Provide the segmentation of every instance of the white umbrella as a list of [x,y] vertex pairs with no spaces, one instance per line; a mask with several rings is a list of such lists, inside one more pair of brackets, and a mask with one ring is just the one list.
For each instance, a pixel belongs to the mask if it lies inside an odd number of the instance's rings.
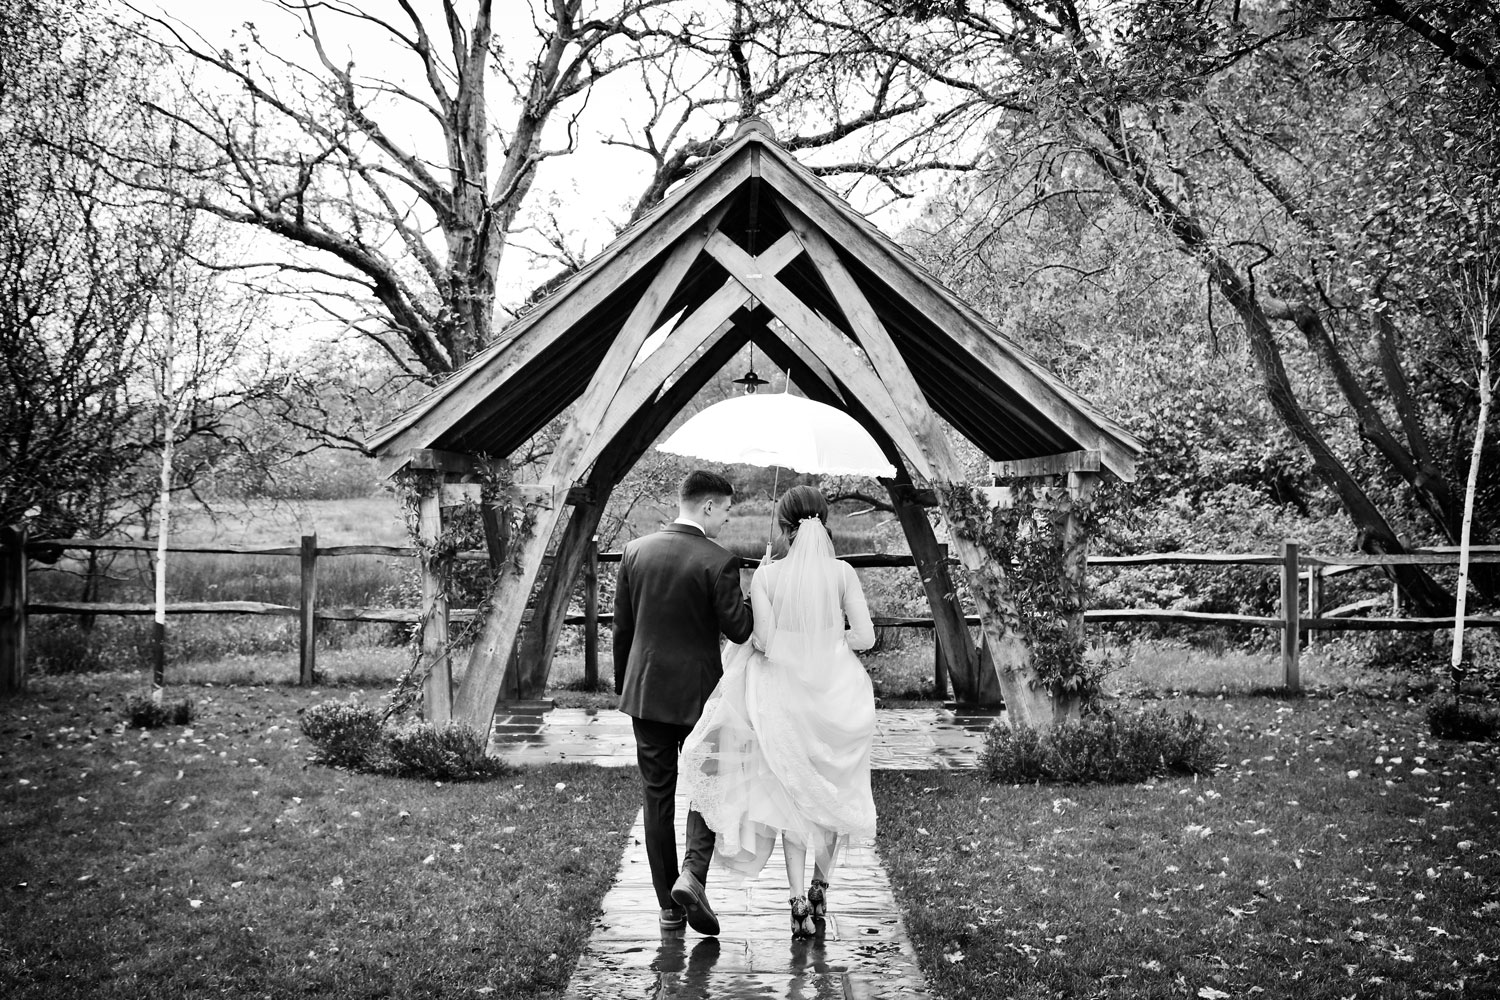
[[694,415],[656,448],[660,451],[719,463],[785,467],[804,473],[893,477],[896,471],[867,432],[851,415],[833,407],[786,393],[740,395],[712,405]]

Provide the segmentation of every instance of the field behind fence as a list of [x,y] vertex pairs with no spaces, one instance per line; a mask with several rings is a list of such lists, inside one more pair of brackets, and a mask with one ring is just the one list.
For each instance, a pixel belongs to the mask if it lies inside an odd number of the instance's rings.
[[[380,523],[375,509],[354,511],[348,522],[333,529],[341,544],[322,544],[317,535],[305,534],[293,544],[249,544],[212,541],[172,545],[175,591],[214,595],[212,600],[176,600],[165,608],[168,615],[238,615],[294,619],[297,625],[299,677],[303,684],[315,683],[319,623],[336,622],[412,625],[420,620],[420,610],[398,600],[415,596],[413,587],[401,587],[402,567],[414,566],[415,548],[395,542],[401,525]],[[1089,623],[1158,623],[1197,628],[1260,628],[1280,632],[1281,684],[1290,691],[1300,689],[1300,648],[1315,633],[1351,630],[1430,630],[1452,627],[1453,619],[1403,616],[1398,595],[1366,598],[1329,609],[1322,599],[1332,578],[1404,564],[1440,568],[1456,566],[1459,554],[1453,549],[1422,550],[1400,555],[1317,555],[1287,541],[1274,553],[1163,553],[1091,557],[1089,567],[1095,574],[1114,568],[1158,566],[1230,567],[1259,565],[1280,581],[1276,616],[1213,613],[1172,608],[1090,608],[1084,616]],[[30,594],[28,555],[70,553],[75,560],[103,555],[148,560],[157,546],[150,540],[27,539],[19,527],[0,528],[0,688],[17,689],[23,685],[27,619],[39,615],[153,616],[154,605],[136,601],[76,600]],[[585,577],[582,613],[568,616],[567,624],[583,628],[585,684],[597,684],[599,635],[613,617],[599,608],[598,575]],[[847,552],[839,556],[860,570],[913,568],[913,559],[903,552]],[[884,629],[932,629],[932,619],[922,614],[876,614],[874,623]],[[1500,546],[1470,550],[1474,563],[1500,562]],[[872,533],[844,531],[840,547],[869,543]],[[1471,615],[1465,627],[1500,626],[1500,616]],[[278,560],[296,560],[299,571],[293,575],[266,567]],[[618,561],[619,552],[597,551],[590,557],[605,566]],[[935,689],[941,697],[947,689],[940,662],[935,667]],[[484,551],[460,552],[460,562],[484,563]],[[472,608],[453,608],[450,619],[463,622],[475,615]],[[361,530],[384,537],[380,542],[353,542]],[[747,538],[759,531],[748,517],[739,529]],[[733,546],[743,552],[754,544],[741,538]],[[373,558],[384,565],[372,573],[367,565]]]

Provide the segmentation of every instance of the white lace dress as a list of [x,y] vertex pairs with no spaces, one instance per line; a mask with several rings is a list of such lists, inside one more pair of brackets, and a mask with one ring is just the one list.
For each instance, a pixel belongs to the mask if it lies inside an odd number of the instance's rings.
[[724,675],[683,748],[678,774],[692,803],[716,834],[715,855],[730,884],[760,872],[772,850],[778,833],[785,831],[806,845],[827,877],[849,837],[873,837],[877,820],[870,788],[870,752],[875,720],[872,684],[853,650],[870,648],[876,636],[856,571],[835,559],[825,528],[813,521],[817,528],[800,530],[787,559],[757,569],[750,589],[756,628],[750,642],[723,647]]

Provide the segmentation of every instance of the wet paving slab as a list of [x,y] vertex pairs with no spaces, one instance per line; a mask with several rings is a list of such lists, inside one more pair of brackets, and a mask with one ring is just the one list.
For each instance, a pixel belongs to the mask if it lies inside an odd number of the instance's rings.
[[[635,745],[630,717],[616,710],[551,708],[548,702],[504,706],[496,715],[491,740],[491,752],[515,764],[574,761],[612,767],[635,766]],[[997,711],[954,705],[927,708],[877,710],[877,730],[872,747],[872,767],[877,770],[959,769],[976,767],[986,731],[998,716]]]
[[[605,897],[588,945],[569,983],[567,1000],[831,1000],[926,1000],[929,996],[885,874],[872,843],[851,844],[829,890],[829,913],[818,938],[791,938],[784,864],[778,847],[759,877],[734,887],[720,885],[711,867],[706,888],[721,924],[721,935],[707,938],[688,928],[667,932],[658,928],[658,910],[645,853],[642,821],[639,813],[630,834],[615,885]],[[679,796],[677,807],[679,844],[683,843],[686,800]]]
[[[637,813],[613,888],[608,892],[565,996],[569,1000],[922,1000],[930,997],[873,842],[851,844],[832,882],[828,917],[818,937],[801,941],[791,938],[784,864],[779,847],[759,877],[734,888],[719,884],[711,868],[706,889],[722,924],[720,937],[705,937],[692,930],[662,931],[645,853],[642,817]],[[615,710],[555,709],[545,702],[505,706],[496,716],[491,750],[514,764],[577,761],[612,767],[634,767],[635,749],[631,718]],[[995,711],[952,704],[939,707],[878,710],[871,766],[878,770],[958,769],[975,767]],[[679,796],[677,807],[679,848],[685,841],[686,800]]]

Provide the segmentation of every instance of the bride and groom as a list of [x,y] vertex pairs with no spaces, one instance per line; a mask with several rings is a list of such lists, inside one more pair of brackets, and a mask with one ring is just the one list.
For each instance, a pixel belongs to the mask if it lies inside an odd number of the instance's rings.
[[[728,519],[734,487],[720,475],[696,470],[681,483],[677,521],[625,545],[617,582],[614,623],[615,686],[621,709],[632,718],[643,785],[645,844],[664,930],[688,924],[705,935],[718,935],[720,926],[704,888],[713,856],[730,885],[760,873],[779,837],[785,858],[793,936],[813,936],[826,912],[830,881],[849,838],[873,836],[875,825],[869,765],[875,718],[872,684],[853,651],[873,646],[874,631],[857,574],[836,557],[826,526],[828,506],[820,490],[793,486],[776,503],[782,558],[765,560],[753,576],[749,602],[742,595],[739,558],[713,542]],[[680,777],[690,802],[683,862],[678,864],[674,802]],[[812,881],[805,880],[808,851],[814,860]]]

